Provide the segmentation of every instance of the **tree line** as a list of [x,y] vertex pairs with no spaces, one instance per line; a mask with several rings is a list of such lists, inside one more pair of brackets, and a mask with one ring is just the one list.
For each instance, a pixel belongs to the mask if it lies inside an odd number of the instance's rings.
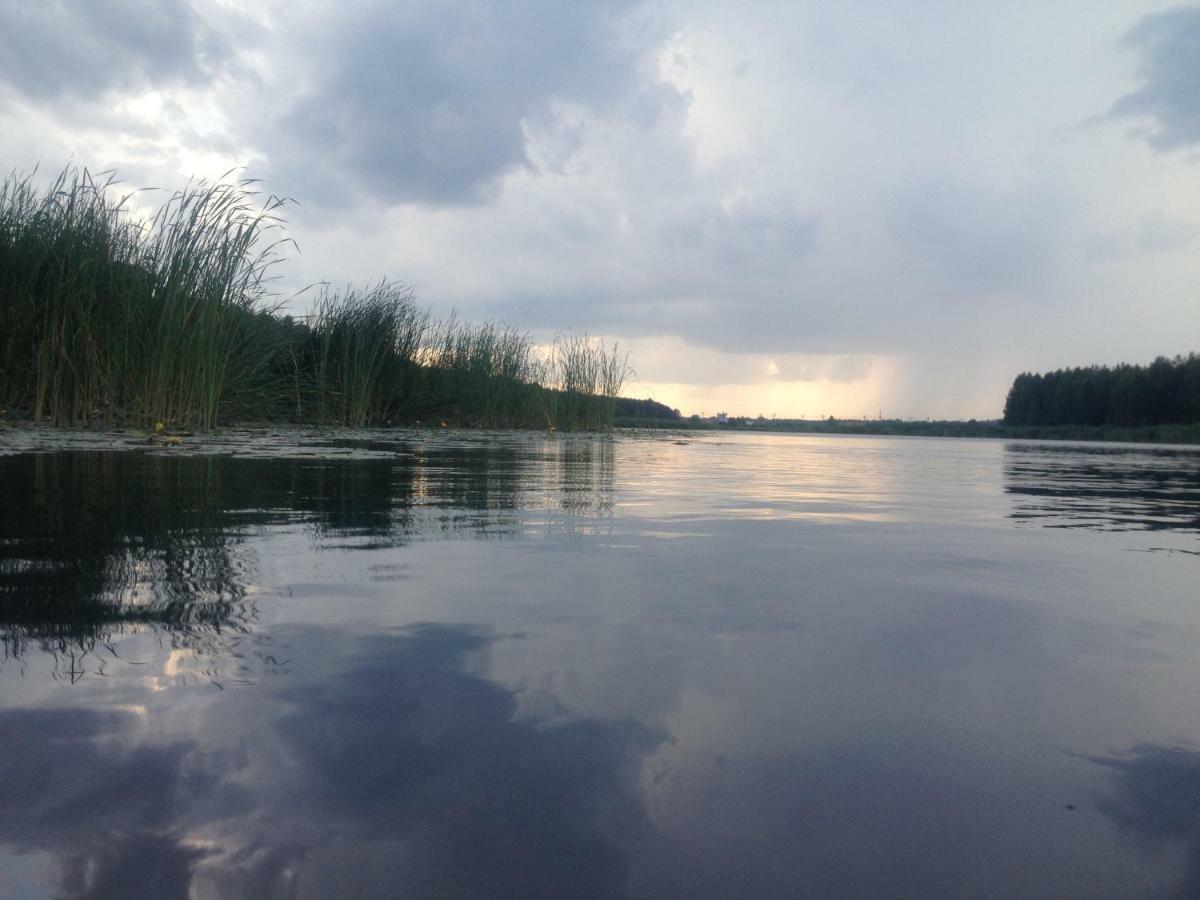
[[1105,425],[1127,427],[1200,422],[1200,355],[1191,353],[1171,359],[1161,356],[1147,366],[1121,364],[1114,367],[1094,366],[1058,370],[1046,373],[1022,373],[1016,377],[1008,393],[1004,411],[1004,424],[1024,426],[1057,425]]
[[617,398],[615,402],[615,417],[621,419],[641,419],[646,418],[668,420],[678,420],[682,418],[680,411],[652,399]]

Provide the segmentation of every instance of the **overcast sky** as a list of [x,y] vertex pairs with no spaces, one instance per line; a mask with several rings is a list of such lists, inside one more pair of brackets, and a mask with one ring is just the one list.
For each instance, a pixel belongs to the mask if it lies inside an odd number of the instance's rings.
[[477,2],[190,3],[185,0],[0,0],[0,161],[5,169],[56,168],[68,161],[117,170],[130,185],[179,186],[190,175],[215,176],[235,165],[300,203],[288,215],[301,251],[280,270],[285,286],[391,278],[411,284],[434,312],[504,320],[541,338],[565,329],[607,336],[631,351],[638,378],[625,390],[694,412],[821,416],[996,417],[1015,373],[1077,364],[1139,362],[1200,349],[1200,6],[1150,2],[934,3]]

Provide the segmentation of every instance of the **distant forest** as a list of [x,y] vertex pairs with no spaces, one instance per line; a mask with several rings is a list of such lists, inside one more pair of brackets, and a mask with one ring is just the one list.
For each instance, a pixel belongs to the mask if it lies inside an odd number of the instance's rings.
[[1194,353],[1170,359],[1161,356],[1148,366],[1126,365],[1063,369],[1043,374],[1022,373],[1016,377],[1008,394],[1004,411],[1004,424],[1013,426],[1078,425],[1141,426],[1200,422],[1200,356]]
[[618,419],[634,419],[649,418],[667,420],[678,420],[682,417],[680,411],[652,399],[642,399],[616,398],[614,416]]

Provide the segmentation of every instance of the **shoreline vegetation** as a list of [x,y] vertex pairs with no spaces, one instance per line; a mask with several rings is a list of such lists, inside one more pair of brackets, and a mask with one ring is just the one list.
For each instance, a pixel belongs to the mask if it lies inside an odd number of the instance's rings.
[[385,279],[365,287],[316,285],[309,315],[287,315],[271,286],[271,271],[292,243],[282,232],[285,199],[258,193],[255,181],[190,181],[142,221],[131,210],[138,192],[120,194],[115,175],[68,166],[39,191],[32,174],[13,173],[0,184],[0,423],[119,428],[162,426],[208,430],[232,424],[288,424],[343,427],[421,425],[590,431],[624,428],[1184,443],[1200,444],[1200,356],[1160,357],[1148,366],[1090,367],[1016,376],[1001,420],[939,421],[685,417],[660,402],[619,397],[629,372],[627,356],[594,338],[561,334],[547,347],[503,323],[437,319],[402,285]]
[[1059,370],[1044,374],[1018,374],[1007,396],[1003,419],[991,420],[807,419],[751,418],[720,414],[716,417],[681,416],[679,412],[654,401],[618,401],[614,427],[668,430],[727,430],[789,433],[1020,439],[1188,444],[1200,444],[1200,355],[1193,353],[1171,359],[1161,356],[1148,366],[1122,364],[1112,368],[1101,366]]
[[1200,424],[1173,424],[1130,427],[1065,425],[1021,426],[1007,425],[1000,420],[869,420],[839,419],[809,420],[733,418],[723,423],[711,418],[669,418],[618,415],[614,420],[614,428],[672,431],[725,431],[775,433],[972,438],[1180,444],[1200,444]]
[[235,423],[288,423],[355,427],[413,424],[588,430],[609,430],[629,361],[616,348],[588,336],[558,336],[549,347],[539,347],[529,335],[501,323],[435,319],[403,285],[384,280],[365,287],[317,287],[310,316],[286,315],[271,288],[271,271],[291,243],[282,232],[285,199],[260,194],[251,180],[234,183],[194,181],[172,194],[146,222],[133,216],[134,193],[121,193],[114,175],[68,166],[41,191],[30,174],[13,173],[0,188],[0,418],[58,426],[148,427],[153,423],[204,430]]
[[1122,364],[1115,367],[1099,366],[1058,370],[1043,374],[1022,373],[1016,377],[1006,399],[1003,421],[1008,426],[1081,426],[1095,428],[1141,429],[1150,426],[1200,426],[1200,356],[1192,353],[1172,359],[1160,356],[1147,366]]

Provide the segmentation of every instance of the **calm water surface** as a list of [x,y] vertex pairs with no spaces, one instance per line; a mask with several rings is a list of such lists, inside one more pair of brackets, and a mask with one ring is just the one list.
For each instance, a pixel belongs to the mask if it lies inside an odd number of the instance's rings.
[[985,441],[742,435],[588,438],[480,434],[265,432],[237,434],[168,452],[127,445],[133,439],[2,431],[0,448],[0,894],[137,897],[1017,895],[1200,895],[1200,452],[1182,449]]

